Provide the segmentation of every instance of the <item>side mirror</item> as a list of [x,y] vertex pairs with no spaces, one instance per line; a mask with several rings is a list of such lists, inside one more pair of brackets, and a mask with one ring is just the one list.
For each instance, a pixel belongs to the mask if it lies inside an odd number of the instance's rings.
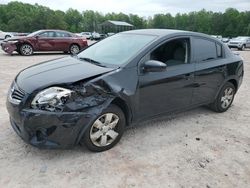
[[144,72],[162,72],[166,70],[167,66],[166,64],[160,61],[154,60],[150,60],[146,62],[145,62],[143,66],[143,68],[142,66]]
[[36,35],[35,38],[38,39],[41,37],[38,35]]

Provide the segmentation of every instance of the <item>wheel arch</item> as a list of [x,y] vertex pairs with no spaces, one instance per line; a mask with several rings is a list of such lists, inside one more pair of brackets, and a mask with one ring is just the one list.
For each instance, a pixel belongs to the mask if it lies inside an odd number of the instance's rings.
[[236,79],[230,79],[226,82],[229,82],[233,84],[237,92],[238,88],[238,83]]
[[220,86],[214,98],[215,99],[216,99],[220,92],[222,88],[227,82],[232,83],[235,87],[237,93],[238,88],[238,84],[239,85],[236,77],[232,76],[234,77],[229,77],[228,79],[224,80],[224,81]]
[[70,51],[70,47],[73,45],[77,45],[79,47],[79,51],[81,49],[79,44],[75,42],[74,42],[69,45],[69,49]]
[[34,47],[30,42],[24,41],[23,42],[19,42],[18,41],[17,46],[18,51],[22,45],[26,44],[30,45],[33,49],[34,51]]
[[[126,102],[121,98],[119,97],[114,98],[112,101],[111,100],[108,104],[108,106],[112,104],[117,106],[121,109],[125,116],[126,124],[125,126],[128,127],[130,125],[131,125],[132,114],[130,109]],[[89,125],[83,127],[80,131],[76,139],[75,144],[76,144],[80,143],[81,139],[84,134],[86,130],[91,124],[87,124]]]
[[131,111],[129,107],[126,102],[122,99],[118,97],[114,99],[111,103],[112,104],[117,105],[123,112],[125,116],[126,122],[126,126],[129,126],[131,123],[131,118],[132,116]]

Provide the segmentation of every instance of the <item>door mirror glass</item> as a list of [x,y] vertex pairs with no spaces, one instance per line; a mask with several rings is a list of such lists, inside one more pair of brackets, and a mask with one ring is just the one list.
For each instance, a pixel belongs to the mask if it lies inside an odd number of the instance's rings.
[[167,65],[164,63],[160,61],[154,60],[150,60],[146,62],[145,63],[143,66],[143,71],[146,72],[161,72],[166,70]]

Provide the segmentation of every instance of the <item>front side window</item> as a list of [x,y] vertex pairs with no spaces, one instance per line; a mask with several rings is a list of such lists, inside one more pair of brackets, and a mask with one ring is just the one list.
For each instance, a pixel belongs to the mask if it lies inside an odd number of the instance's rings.
[[[194,38],[194,41],[193,45],[195,53],[195,60],[198,62],[202,62],[210,60],[218,58],[217,57],[217,52],[216,43],[212,41],[204,39],[198,38]],[[220,51],[219,53],[221,53]]]
[[52,31],[47,31],[49,32],[44,32],[38,35],[41,37],[49,38],[54,37],[54,32]]
[[68,33],[64,32],[56,32],[56,37],[70,37],[72,36]]
[[168,66],[172,66],[184,64],[189,63],[189,60],[190,42],[189,38],[179,38],[181,39],[177,39],[169,41],[160,46],[153,51],[150,55],[150,59],[160,61],[164,63]]

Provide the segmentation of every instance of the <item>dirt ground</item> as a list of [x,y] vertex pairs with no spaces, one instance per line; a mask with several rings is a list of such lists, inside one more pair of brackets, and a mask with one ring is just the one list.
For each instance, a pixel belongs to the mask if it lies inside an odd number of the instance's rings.
[[232,107],[225,113],[219,114],[204,108],[199,108],[172,116],[146,122],[137,127],[127,130],[121,140],[115,148],[102,153],[93,153],[79,146],[69,150],[40,150],[24,143],[11,128],[5,106],[6,94],[11,82],[17,73],[28,66],[47,60],[65,56],[61,54],[39,54],[28,57],[24,57],[17,55],[9,56],[0,51],[0,188],[15,187],[31,188],[36,187],[80,187],[84,188],[97,187],[105,188],[116,187],[141,187],[145,188],[168,187],[188,187],[207,188],[222,187],[233,188],[237,187],[242,188],[250,187],[250,102],[249,98],[250,92],[250,51],[239,52],[245,60],[245,74],[244,81],[236,97]]

